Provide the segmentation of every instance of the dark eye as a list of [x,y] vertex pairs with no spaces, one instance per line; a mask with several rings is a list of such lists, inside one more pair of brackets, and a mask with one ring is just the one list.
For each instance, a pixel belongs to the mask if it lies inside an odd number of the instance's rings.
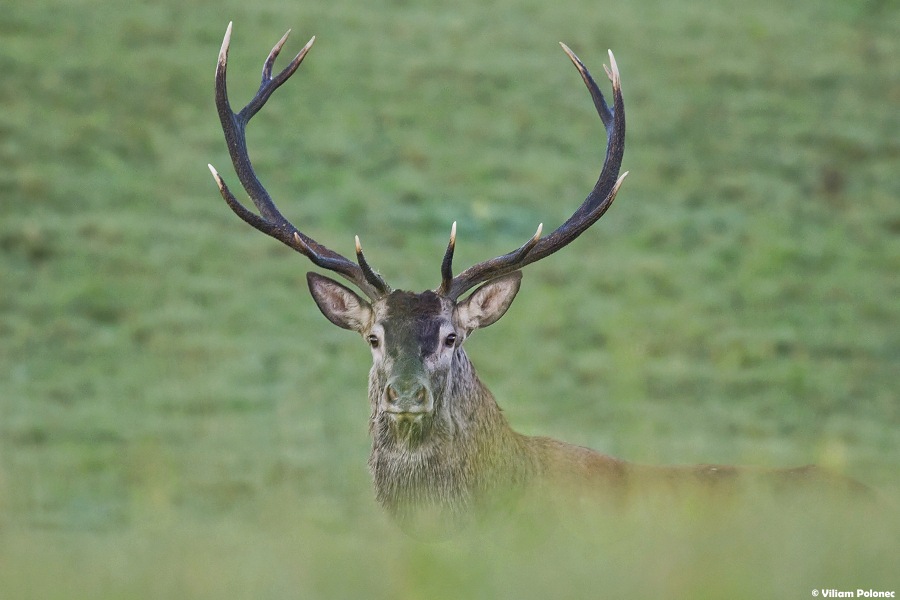
[[373,334],[370,334],[367,338],[367,340],[371,347],[374,349],[379,347],[379,340],[377,336]]
[[457,336],[455,333],[451,333],[446,336],[446,337],[444,341],[445,346],[447,347],[451,347],[455,346],[457,340]]

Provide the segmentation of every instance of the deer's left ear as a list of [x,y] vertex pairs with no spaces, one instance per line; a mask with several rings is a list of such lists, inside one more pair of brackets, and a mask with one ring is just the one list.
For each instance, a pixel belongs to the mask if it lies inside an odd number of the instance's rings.
[[459,325],[468,332],[491,325],[503,316],[513,301],[520,287],[522,275],[521,271],[514,272],[492,280],[482,286],[456,306],[456,318]]
[[333,323],[343,328],[362,333],[370,324],[372,317],[372,306],[347,287],[331,279],[309,271],[307,278],[310,291],[317,305],[323,314]]

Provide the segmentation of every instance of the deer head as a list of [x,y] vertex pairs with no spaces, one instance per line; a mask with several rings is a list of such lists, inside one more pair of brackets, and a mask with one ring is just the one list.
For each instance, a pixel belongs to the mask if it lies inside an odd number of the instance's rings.
[[505,313],[519,289],[521,273],[516,271],[492,280],[459,303],[432,290],[417,294],[397,290],[370,303],[340,283],[314,273],[307,276],[311,293],[321,311],[335,325],[358,332],[365,338],[371,349],[373,361],[370,377],[370,395],[373,433],[386,444],[396,442],[412,447],[431,441],[430,435],[452,434],[460,420],[455,417],[462,407],[448,403],[448,399],[464,397],[456,388],[467,380],[458,373],[460,366],[469,364],[461,346],[470,333],[495,322]]

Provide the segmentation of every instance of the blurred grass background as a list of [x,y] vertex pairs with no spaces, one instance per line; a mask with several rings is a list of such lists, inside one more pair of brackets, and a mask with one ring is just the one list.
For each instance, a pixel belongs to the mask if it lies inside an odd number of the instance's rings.
[[285,29],[295,28],[286,54],[318,36],[306,63],[248,128],[256,168],[286,215],[316,239],[348,255],[358,232],[370,259],[396,288],[434,288],[450,222],[459,220],[458,265],[469,264],[514,248],[542,221],[554,228],[577,206],[597,177],[605,139],[584,87],[556,42],[568,43],[598,76],[611,47],[621,68],[629,124],[624,168],[632,172],[611,212],[568,250],[528,269],[522,291],[506,319],[469,341],[469,353],[516,429],[590,446],[631,460],[658,463],[718,462],[770,466],[821,463],[897,496],[900,461],[900,279],[900,74],[900,9],[886,0],[594,2],[575,0],[300,2],[37,0],[4,6],[0,19],[0,553],[0,598],[544,597],[798,597],[815,587],[900,587],[892,571],[900,523],[852,521],[832,539],[786,526],[759,535],[755,522],[726,532],[658,531],[652,517],[602,526],[588,537],[597,542],[542,554],[540,544],[421,545],[399,534],[374,505],[368,479],[365,387],[369,356],[364,344],[321,318],[304,287],[305,260],[241,223],[223,204],[205,166],[211,161],[236,188],[213,104],[212,73],[226,24],[236,22],[229,67],[231,97],[242,105],[256,89],[262,61]]

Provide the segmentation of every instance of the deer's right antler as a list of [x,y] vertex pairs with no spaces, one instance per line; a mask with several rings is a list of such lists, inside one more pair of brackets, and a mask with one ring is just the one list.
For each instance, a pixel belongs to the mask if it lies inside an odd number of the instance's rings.
[[315,41],[314,36],[285,68],[273,78],[272,71],[274,63],[289,35],[290,29],[273,48],[264,63],[260,88],[251,101],[238,113],[233,112],[228,98],[226,82],[226,67],[233,24],[229,23],[218,58],[215,75],[215,101],[233,166],[242,185],[259,211],[259,216],[238,202],[214,167],[209,167],[223,197],[231,209],[243,220],[260,231],[280,241],[309,258],[316,265],[345,277],[374,301],[390,292],[389,285],[367,264],[357,236],[356,241],[357,264],[302,233],[281,214],[255,173],[247,151],[245,129],[248,122],[264,105],[274,91],[293,75]]

